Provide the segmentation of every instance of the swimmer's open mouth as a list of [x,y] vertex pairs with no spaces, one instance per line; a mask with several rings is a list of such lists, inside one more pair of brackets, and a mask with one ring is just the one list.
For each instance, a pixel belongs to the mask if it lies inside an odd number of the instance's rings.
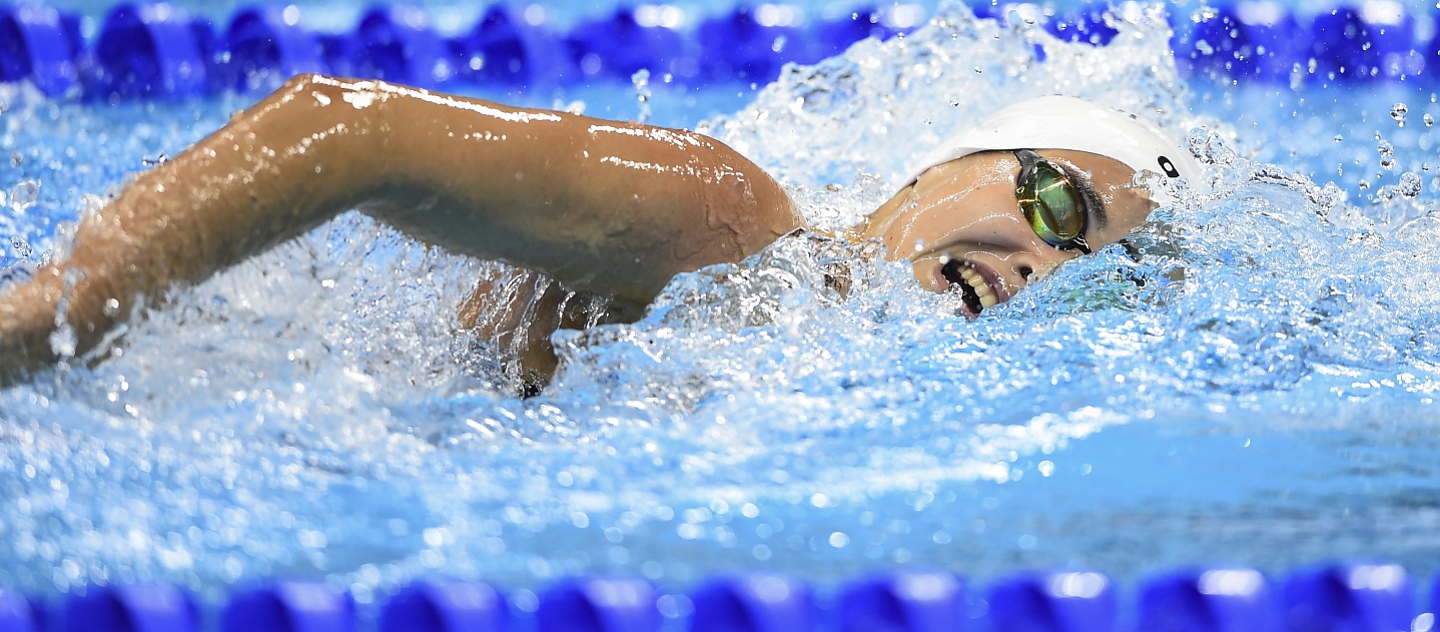
[[954,288],[958,288],[963,304],[963,312],[972,317],[980,315],[984,310],[1001,302],[987,277],[972,266],[959,259],[952,259],[942,267],[941,274]]

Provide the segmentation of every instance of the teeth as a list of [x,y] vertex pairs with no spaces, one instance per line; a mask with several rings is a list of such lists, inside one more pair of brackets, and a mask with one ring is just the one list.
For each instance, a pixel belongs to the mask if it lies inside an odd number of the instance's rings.
[[982,275],[969,268],[964,268],[961,273],[962,279],[975,290],[979,296],[984,296],[993,294],[992,290],[986,282]]
[[999,302],[993,291],[983,276],[974,270],[968,267],[962,267],[960,271],[960,276],[976,293],[983,308],[991,308]]

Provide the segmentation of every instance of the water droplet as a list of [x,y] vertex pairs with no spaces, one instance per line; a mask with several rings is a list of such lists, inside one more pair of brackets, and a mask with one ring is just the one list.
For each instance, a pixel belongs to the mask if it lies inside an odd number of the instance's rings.
[[1407,106],[1402,102],[1397,102],[1392,107],[1390,111],[1390,116],[1403,128],[1408,111]]
[[1334,141],[1338,143],[1343,141],[1343,136],[1337,133],[1334,137]]
[[17,258],[24,259],[29,259],[33,253],[33,249],[28,243],[23,236],[16,235],[11,237],[11,248]]
[[1422,189],[1423,183],[1420,175],[1414,172],[1405,172],[1400,178],[1398,185],[1398,190],[1401,195],[1406,198],[1413,198],[1419,195]]
[[146,166],[155,166],[166,163],[169,159],[167,154],[161,152],[156,158],[144,157],[142,159],[142,164]]
[[1357,185],[1360,190],[1367,190],[1370,188],[1370,184],[1367,180],[1361,179]]
[[106,317],[114,318],[118,316],[120,309],[120,304],[118,299],[112,297],[107,299],[104,304],[102,311]]
[[35,204],[38,198],[38,190],[40,186],[40,182],[36,180],[26,180],[19,183],[13,187],[10,193],[10,205],[17,213],[24,212],[26,209]]
[[1395,164],[1393,144],[1388,141],[1382,141],[1377,146],[1381,160],[1380,163],[1381,167],[1387,170],[1392,169]]
[[50,334],[49,339],[52,351],[57,356],[61,358],[69,358],[74,356],[78,345],[78,336],[76,330],[66,321]]
[[984,71],[982,67],[977,66],[973,69],[976,74],[983,74]]
[[639,107],[639,111],[637,117],[637,122],[642,123],[646,123],[651,113],[651,108],[649,101],[652,94],[649,85],[650,73],[648,69],[642,68],[634,73],[631,78],[633,86],[636,92],[636,97]]
[[19,167],[23,162],[23,155],[18,151],[12,152],[11,161],[13,167]]

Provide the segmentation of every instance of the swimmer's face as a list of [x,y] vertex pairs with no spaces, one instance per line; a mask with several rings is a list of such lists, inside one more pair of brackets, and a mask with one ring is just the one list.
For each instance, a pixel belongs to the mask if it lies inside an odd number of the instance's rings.
[[[1082,253],[1074,244],[1058,247],[1042,239],[1025,216],[1017,201],[1016,191],[1021,165],[1012,151],[990,151],[971,155],[931,168],[874,213],[863,229],[862,237],[881,238],[893,257],[912,260],[915,278],[926,288],[936,292],[956,291],[962,295],[965,314],[974,317],[987,307],[1006,301],[1033,279]],[[1143,189],[1132,184],[1135,171],[1116,160],[1088,152],[1040,149],[1038,155],[1060,166],[1088,203],[1082,242],[1094,251],[1121,238],[1145,219],[1154,206]]]

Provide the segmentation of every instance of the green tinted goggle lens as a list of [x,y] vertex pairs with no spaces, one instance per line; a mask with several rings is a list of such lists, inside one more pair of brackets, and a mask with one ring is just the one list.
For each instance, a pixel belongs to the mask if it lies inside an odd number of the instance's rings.
[[1086,224],[1086,209],[1083,197],[1066,175],[1059,167],[1030,150],[1019,150],[1015,152],[1022,166],[1016,193],[1019,205],[1025,217],[1038,236],[1048,243],[1058,248],[1075,248],[1089,252],[1082,239]]

